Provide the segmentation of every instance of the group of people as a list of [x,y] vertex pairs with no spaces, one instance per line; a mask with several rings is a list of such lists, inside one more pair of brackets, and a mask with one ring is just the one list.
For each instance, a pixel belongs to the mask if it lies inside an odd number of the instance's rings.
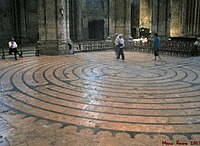
[[[125,46],[125,42],[122,34],[118,34],[120,35],[116,35],[115,42],[114,41],[116,56],[117,60],[118,59],[122,58],[122,60],[125,60],[124,50],[123,52]],[[160,42],[160,38],[156,32],[154,35],[153,46],[155,59],[156,61],[158,57],[159,61],[161,59],[159,55],[159,49],[161,44]],[[14,51],[15,60],[17,60],[17,54],[21,57],[22,57],[22,53],[21,55],[17,49],[18,46],[14,39],[15,38],[11,38],[11,39],[8,44],[9,48],[9,53],[11,56]],[[197,48],[200,52],[200,37],[198,37],[196,42],[193,44],[198,47]]]
[[[120,35],[116,35],[115,42],[114,41],[115,46],[116,58],[119,59],[120,59],[121,56],[122,60],[125,60],[125,56],[123,51],[125,46],[124,38],[123,38],[122,34],[118,34]],[[159,49],[161,44],[160,42],[160,38],[156,32],[154,35],[154,39],[153,44],[154,52],[155,60],[157,60],[157,57],[160,61],[161,57],[159,55]]]

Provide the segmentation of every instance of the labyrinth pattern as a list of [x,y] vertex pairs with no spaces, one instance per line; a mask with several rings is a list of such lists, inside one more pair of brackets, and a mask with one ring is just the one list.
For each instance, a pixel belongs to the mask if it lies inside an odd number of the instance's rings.
[[48,57],[30,58],[22,59],[6,67],[1,67],[0,75],[1,91],[1,100],[5,105],[30,116],[36,117],[50,121],[61,123],[67,125],[73,125],[103,130],[132,132],[145,133],[162,133],[166,134],[181,133],[196,134],[200,132],[200,58],[196,58],[180,59],[175,61],[169,60],[153,61],[145,61],[141,62],[128,59],[126,61],[116,60],[109,56],[111,54],[101,53],[91,53],[90,55],[84,54],[82,55],[78,54],[74,56]]

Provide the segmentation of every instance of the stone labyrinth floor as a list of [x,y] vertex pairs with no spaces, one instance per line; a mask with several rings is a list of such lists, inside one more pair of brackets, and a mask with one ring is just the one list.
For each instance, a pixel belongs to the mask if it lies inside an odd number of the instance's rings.
[[153,54],[146,54],[134,52],[125,52],[126,61],[118,60],[114,59],[114,53],[110,51],[102,52],[80,53],[71,56],[42,56],[38,57],[22,58],[16,61],[11,59],[5,61],[0,59],[0,125],[0,145],[18,145],[22,146],[31,145],[43,146],[48,145],[91,146],[101,145],[124,146],[128,145],[133,146],[141,146],[184,145],[200,145],[200,57],[188,58],[183,58],[162,56],[161,61],[153,61]]

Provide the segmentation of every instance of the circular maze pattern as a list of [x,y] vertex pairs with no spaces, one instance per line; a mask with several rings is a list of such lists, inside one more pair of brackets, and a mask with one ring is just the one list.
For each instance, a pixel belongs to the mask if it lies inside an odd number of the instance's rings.
[[95,56],[89,56],[79,55],[64,57],[41,57],[36,60],[34,58],[22,59],[20,62],[1,69],[0,76],[2,102],[8,106],[29,115],[65,124],[94,128],[98,128],[104,130],[133,132],[170,133],[200,133],[200,59],[196,58],[184,59],[174,62],[170,61],[160,61],[140,62],[115,60],[104,57],[102,52],[101,57]]

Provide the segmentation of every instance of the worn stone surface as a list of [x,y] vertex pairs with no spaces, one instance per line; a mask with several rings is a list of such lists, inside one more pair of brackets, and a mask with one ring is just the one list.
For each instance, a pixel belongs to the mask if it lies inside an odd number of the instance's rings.
[[45,56],[20,58],[16,61],[12,59],[0,61],[0,145],[4,146],[8,145],[15,146],[109,146],[148,146],[177,145],[199,145],[200,137],[200,118],[199,101],[200,94],[199,90],[200,84],[200,57],[185,58],[162,56],[161,60],[155,62],[153,54],[149,54],[134,52],[125,52],[126,60],[124,61],[115,59],[115,53],[111,51],[100,52],[80,53],[69,56]]
[[[157,32],[162,38],[175,37],[198,37],[200,33],[199,23],[200,19],[200,0],[131,0],[75,0],[50,0],[46,2],[43,0],[31,1],[33,0],[24,0],[16,1],[0,0],[0,18],[1,22],[0,27],[0,48],[7,48],[7,43],[12,35],[20,45],[31,44],[38,44],[40,49],[40,53],[47,55],[61,55],[69,53],[69,48],[67,45],[71,40],[78,43],[84,41],[105,40],[109,37],[114,38],[115,33],[122,33],[127,40],[131,34],[133,38],[144,37],[148,37],[150,32]],[[144,35],[140,35],[139,29],[143,27],[147,30]]]

